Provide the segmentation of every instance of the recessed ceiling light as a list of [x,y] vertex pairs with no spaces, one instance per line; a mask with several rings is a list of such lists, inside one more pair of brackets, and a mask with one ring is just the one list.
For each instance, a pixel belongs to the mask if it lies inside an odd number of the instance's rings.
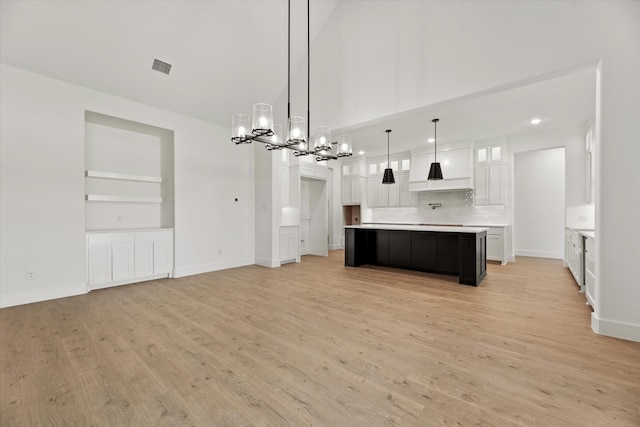
[[428,138],[427,142],[430,143],[434,143],[435,141],[435,139],[433,138]]
[[363,155],[366,153],[363,151],[359,151],[358,153],[359,155]]
[[533,118],[530,122],[531,124],[536,125],[540,123],[541,123],[541,119],[539,118]]

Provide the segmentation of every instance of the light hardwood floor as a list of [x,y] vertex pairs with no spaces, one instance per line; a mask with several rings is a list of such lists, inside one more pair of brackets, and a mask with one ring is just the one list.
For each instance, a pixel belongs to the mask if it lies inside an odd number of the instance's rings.
[[291,425],[383,426],[478,425],[505,426],[640,426],[640,344],[593,334],[590,328],[590,310],[567,269],[558,261],[522,257],[506,266],[488,265],[488,275],[479,288],[458,285],[456,278],[374,267],[344,268],[342,251],[333,251],[328,258],[308,256],[300,263],[273,269],[251,266],[171,280],[161,280],[95,291],[85,295],[0,310],[1,332],[1,426]]

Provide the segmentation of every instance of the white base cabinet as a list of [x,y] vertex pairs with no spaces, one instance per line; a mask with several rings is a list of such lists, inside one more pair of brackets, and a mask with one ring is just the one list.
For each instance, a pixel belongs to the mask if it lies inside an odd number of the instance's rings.
[[486,256],[487,260],[498,261],[503,265],[507,264],[507,255],[505,233],[505,227],[488,227],[487,238],[486,242],[487,248],[487,252]]
[[89,290],[172,276],[173,264],[173,229],[162,229],[145,231],[90,232],[86,234],[87,242],[87,282]]
[[590,304],[595,310],[595,268],[594,245],[594,238],[590,237],[585,237],[584,242],[584,274],[585,292],[588,304]]
[[299,251],[298,226],[280,226],[280,260],[281,264],[292,262],[299,262]]
[[585,293],[584,263],[583,240],[584,239],[579,230],[567,228],[565,231],[565,263],[569,269],[580,289],[580,292]]

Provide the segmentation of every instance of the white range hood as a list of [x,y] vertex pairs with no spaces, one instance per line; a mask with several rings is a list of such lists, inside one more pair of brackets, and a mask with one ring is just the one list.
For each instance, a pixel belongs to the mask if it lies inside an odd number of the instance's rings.
[[411,151],[411,164],[409,180],[409,191],[415,192],[432,191],[473,190],[474,186],[473,177],[473,153],[471,144],[467,143],[438,151],[437,155],[437,159],[441,164],[444,180],[427,181],[430,166],[434,159],[434,154],[433,149],[425,148]]

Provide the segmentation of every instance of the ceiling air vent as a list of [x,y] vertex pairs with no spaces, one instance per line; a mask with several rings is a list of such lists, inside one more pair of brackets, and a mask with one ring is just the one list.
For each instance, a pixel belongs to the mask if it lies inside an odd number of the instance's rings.
[[158,59],[154,59],[153,66],[152,64],[152,69],[168,75],[169,75],[172,65]]

